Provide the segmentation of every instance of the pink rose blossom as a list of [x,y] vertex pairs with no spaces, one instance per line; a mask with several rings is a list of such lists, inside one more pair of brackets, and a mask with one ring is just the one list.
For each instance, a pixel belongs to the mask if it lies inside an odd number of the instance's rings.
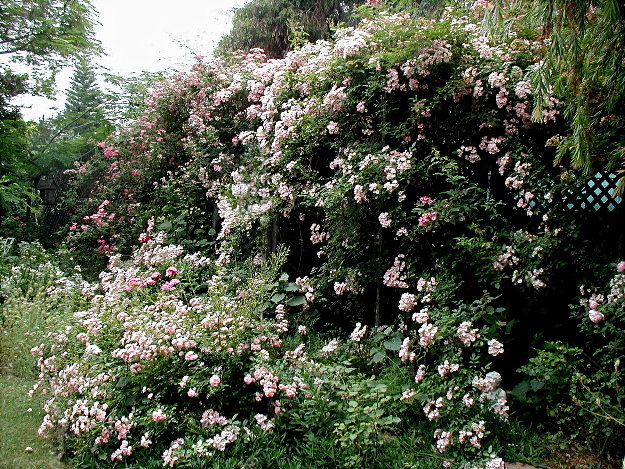
[[504,462],[501,458],[495,457],[489,461],[486,465],[486,469],[505,469],[505,464]]
[[210,385],[214,387],[218,386],[221,382],[221,380],[219,376],[217,375],[212,375],[210,379],[209,380]]
[[161,290],[164,291],[172,291],[175,286],[176,285],[180,283],[181,282],[177,279],[173,279],[166,282],[161,286]]
[[493,339],[488,341],[488,353],[493,356],[499,355],[504,353],[504,349],[503,344],[498,341]]
[[400,299],[398,309],[399,307],[399,310],[407,312],[411,311],[415,307],[416,303],[416,299],[414,294],[407,293],[403,293]]
[[149,439],[149,435],[148,433],[144,433],[146,434],[142,435],[140,446],[145,447],[149,447],[152,443],[153,442]]
[[152,417],[153,421],[157,422],[165,420],[167,417],[160,408],[152,412]]
[[336,294],[340,296],[344,294],[347,289],[347,284],[344,282],[335,282],[333,287]]
[[358,204],[362,203],[367,200],[367,198],[364,187],[361,185],[355,185],[354,188],[354,199]]
[[436,337],[438,331],[438,327],[436,327],[431,324],[424,323],[421,327],[418,332],[420,337],[419,342],[422,347],[427,347],[433,342]]
[[472,329],[472,323],[467,321],[463,321],[457,329],[456,333],[458,337],[464,346],[469,346],[479,338],[479,329],[476,328]]
[[418,369],[414,379],[417,384],[421,382],[425,377],[426,368],[424,364],[420,365]]
[[403,361],[410,361],[410,362],[414,361],[416,357],[415,353],[410,351],[410,347],[411,343],[409,338],[404,338],[402,345],[400,347],[399,354],[399,358]]
[[360,322],[357,322],[354,331],[352,332],[350,336],[352,341],[356,342],[360,342],[361,340],[364,336],[366,334],[367,326],[362,326]]
[[588,314],[590,319],[593,323],[598,323],[604,320],[605,318],[604,314],[596,310],[592,309],[591,309]]
[[427,212],[421,215],[418,220],[419,226],[424,226],[430,222],[433,221],[437,219],[437,212]]
[[379,222],[382,227],[387,228],[391,226],[392,222],[392,220],[388,217],[388,213],[386,212],[382,212],[378,217]]
[[120,152],[113,147],[106,147],[103,152],[104,156],[109,157],[114,157],[119,156]]

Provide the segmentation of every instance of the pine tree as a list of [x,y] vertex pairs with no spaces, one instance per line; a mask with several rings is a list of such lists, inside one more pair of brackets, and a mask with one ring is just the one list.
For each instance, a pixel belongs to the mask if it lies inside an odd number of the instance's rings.
[[97,81],[97,74],[95,68],[87,57],[79,57],[76,62],[76,67],[69,86],[65,107],[59,115],[51,119],[39,121],[37,133],[31,138],[36,162],[42,175],[55,168],[70,167],[74,161],[85,160],[94,154],[97,142],[101,141],[110,133],[112,125],[106,118],[105,108],[106,102],[106,96],[99,88]]
[[104,114],[103,110],[104,100],[103,92],[99,88],[97,82],[97,77],[94,68],[88,58],[82,57],[78,59],[74,73],[71,79],[70,86],[67,92],[67,99],[62,119],[66,122],[67,130],[81,136],[91,133],[101,126],[104,120]]

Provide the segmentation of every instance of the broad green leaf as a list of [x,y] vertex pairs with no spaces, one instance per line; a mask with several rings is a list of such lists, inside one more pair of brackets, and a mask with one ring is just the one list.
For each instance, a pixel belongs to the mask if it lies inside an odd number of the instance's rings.
[[402,340],[399,338],[395,338],[397,339],[392,339],[384,342],[383,344],[386,349],[389,350],[393,351],[397,351],[401,348]]
[[284,299],[286,295],[283,293],[277,293],[279,294],[275,294],[271,297],[271,301],[275,303],[279,303],[284,300]]
[[287,305],[292,306],[298,306],[306,304],[306,300],[305,296],[301,295],[291,298],[287,303]]

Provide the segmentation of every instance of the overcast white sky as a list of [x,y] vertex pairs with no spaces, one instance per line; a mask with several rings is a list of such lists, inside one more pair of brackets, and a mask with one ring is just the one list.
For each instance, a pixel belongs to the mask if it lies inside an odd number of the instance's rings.
[[[208,56],[220,37],[230,29],[232,9],[246,4],[245,0],[91,0],[98,12],[101,25],[97,27],[97,36],[108,55],[97,60],[98,64],[107,68],[113,73],[124,75],[146,71],[157,71],[169,68],[184,69],[192,63],[194,55],[199,54]],[[42,116],[49,117],[57,112],[50,107],[63,107],[63,97],[61,93],[56,103],[41,98],[23,97],[14,103],[32,107],[23,107],[22,113],[26,119],[36,120]],[[56,84],[61,91],[67,86],[72,71],[68,70],[61,74]]]

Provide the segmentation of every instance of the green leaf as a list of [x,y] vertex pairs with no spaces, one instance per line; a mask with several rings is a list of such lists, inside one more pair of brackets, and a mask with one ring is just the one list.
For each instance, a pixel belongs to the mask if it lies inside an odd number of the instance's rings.
[[305,296],[301,295],[293,297],[289,301],[288,299],[287,305],[290,306],[298,306],[306,304],[306,300]]
[[369,364],[374,364],[379,363],[385,359],[386,358],[386,354],[381,351],[377,351],[379,352],[374,353],[370,361],[369,360]]
[[385,393],[387,390],[388,389],[386,385],[381,383],[376,383],[371,389],[372,392],[383,393]]
[[130,377],[128,376],[121,376],[117,381],[116,386],[119,387],[123,387],[127,385],[130,380]]
[[384,347],[388,350],[394,351],[398,351],[401,347],[402,341],[400,338],[396,338],[391,340],[386,341],[383,343]]
[[525,395],[530,388],[530,386],[528,382],[527,381],[523,381],[519,383],[512,389],[511,393],[516,396],[525,396]]
[[275,303],[279,303],[284,300],[284,299],[286,295],[283,293],[278,293],[280,294],[275,294],[271,297],[271,301]]
[[537,380],[532,379],[530,382],[531,389],[536,392],[544,387],[545,383]]
[[505,330],[505,334],[508,335],[510,334],[513,327],[518,321],[517,319],[512,319],[507,325]]

